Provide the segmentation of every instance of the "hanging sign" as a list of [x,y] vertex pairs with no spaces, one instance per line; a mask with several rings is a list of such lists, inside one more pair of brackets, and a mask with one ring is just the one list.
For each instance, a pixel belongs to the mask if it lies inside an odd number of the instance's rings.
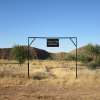
[[47,41],[47,47],[59,47],[59,39],[57,38],[48,38]]

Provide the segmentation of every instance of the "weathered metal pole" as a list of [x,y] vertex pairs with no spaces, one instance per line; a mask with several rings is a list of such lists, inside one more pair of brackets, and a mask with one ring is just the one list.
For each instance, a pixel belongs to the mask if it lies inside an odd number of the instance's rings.
[[78,73],[77,62],[78,59],[77,54],[77,36],[76,38],[76,80],[78,77]]
[[28,39],[28,78],[30,78],[29,71],[29,36]]

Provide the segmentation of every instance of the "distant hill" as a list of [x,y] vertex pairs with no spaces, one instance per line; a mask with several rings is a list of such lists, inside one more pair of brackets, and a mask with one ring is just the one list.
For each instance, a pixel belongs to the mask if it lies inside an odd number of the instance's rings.
[[66,59],[66,58],[69,53],[64,52],[61,52],[57,53],[50,53],[51,60],[52,59],[57,59],[62,60]]
[[[30,54],[31,54],[33,59],[65,59],[67,53],[63,52],[57,53],[52,53],[48,52],[45,50],[40,49],[36,48],[30,47]],[[0,59],[6,59],[10,60],[13,59],[13,55],[11,54],[11,50],[14,48],[0,48]],[[25,47],[26,50],[27,48],[27,46],[23,46]]]
[[[64,52],[55,53],[51,53],[45,50],[40,49],[36,48],[30,47],[30,53],[32,56],[32,58],[37,59],[64,59],[68,56],[67,55],[71,54],[75,54],[76,51],[74,50],[68,53]],[[13,55],[11,55],[11,52],[12,48],[0,48],[0,59],[5,59],[12,60],[13,59]],[[79,48],[78,49],[78,54],[83,53],[85,52],[85,48],[86,46],[83,47]],[[26,50],[27,48],[27,46],[23,46],[25,47]]]
[[[82,54],[83,53],[86,51],[86,47],[89,45],[86,45],[77,49],[78,54]],[[69,53],[74,54],[76,53],[76,50],[73,50]]]
[[0,48],[0,59],[11,59],[11,54],[10,53],[12,48]]
[[[35,48],[30,47],[30,54],[34,57],[32,58],[39,59],[44,59],[48,58],[50,54],[46,51],[41,49]],[[6,59],[10,60],[13,59],[13,55],[11,53],[12,48],[0,48],[0,59]],[[23,46],[25,47],[26,50],[27,48],[27,46]]]

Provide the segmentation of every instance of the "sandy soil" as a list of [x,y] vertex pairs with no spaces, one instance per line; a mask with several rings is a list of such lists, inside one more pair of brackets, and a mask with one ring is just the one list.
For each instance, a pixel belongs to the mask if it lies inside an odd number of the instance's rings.
[[[19,84],[10,85],[10,84],[5,86],[1,86],[0,84],[0,100],[100,100],[100,85],[98,84],[99,85],[87,83],[83,84],[79,82],[77,81],[79,80],[75,80],[69,84],[66,84],[68,83],[64,81],[66,80],[45,80],[39,81],[27,80],[23,85],[23,82]],[[12,82],[11,84],[13,84]]]
[[[13,66],[9,65],[1,65],[0,71],[6,70],[7,73],[0,73],[0,100],[100,100],[100,70],[98,70],[92,71],[87,69],[81,70],[79,70],[78,75],[79,75],[78,79],[75,79],[75,74],[73,70],[68,71],[68,70],[61,68],[56,68],[57,66],[60,67],[60,63],[56,62],[51,62],[55,68],[51,70],[46,74],[45,73],[46,77],[43,76],[40,80],[33,77],[35,75],[40,75],[39,77],[41,76],[39,73],[37,74],[33,74],[38,72],[43,72],[44,74],[45,68],[43,67],[44,68],[39,67],[39,63],[41,65],[45,65],[42,63],[46,63],[44,64],[51,67],[49,60],[47,63],[47,60],[46,62],[31,62],[39,68],[37,69],[31,67],[30,73],[31,71],[31,78],[29,79],[26,78],[28,77],[23,77],[23,74],[20,78],[20,74],[22,73],[22,69],[16,76],[12,74],[11,74],[12,72],[15,73],[16,65],[14,69],[14,64]],[[65,65],[66,67],[66,63],[62,63],[64,67]],[[24,74],[26,71],[25,66],[24,70]],[[54,76],[51,76],[51,72],[52,74]],[[73,62],[71,62],[72,64],[73,67]],[[18,75],[19,73],[19,77],[17,77]],[[10,71],[10,73],[9,73],[7,72]],[[7,75],[9,76],[4,76]],[[4,67],[6,66],[6,68]],[[8,70],[9,68],[10,70]],[[6,75],[3,75],[4,74]]]

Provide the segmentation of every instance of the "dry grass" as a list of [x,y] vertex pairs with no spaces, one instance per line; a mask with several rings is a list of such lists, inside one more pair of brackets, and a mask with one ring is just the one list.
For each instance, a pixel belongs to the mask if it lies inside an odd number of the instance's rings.
[[[79,69],[78,74],[78,79],[75,79],[75,62],[57,61],[53,61],[45,60],[43,61],[31,61],[30,64],[30,74],[31,78],[29,80],[27,77],[27,64],[20,66],[17,64],[1,64],[0,67],[0,100],[100,100],[100,70],[94,70],[94,71],[86,69],[86,67],[81,65],[79,62],[78,65]],[[80,68],[84,67],[84,69],[80,69]],[[0,62],[4,62],[3,60]]]

